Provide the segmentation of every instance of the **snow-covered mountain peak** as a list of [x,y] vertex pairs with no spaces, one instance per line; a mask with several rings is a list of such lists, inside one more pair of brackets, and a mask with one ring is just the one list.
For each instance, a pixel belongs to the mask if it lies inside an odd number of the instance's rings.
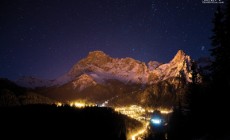
[[191,82],[191,69],[190,71],[191,64],[191,60],[190,56],[186,55],[183,50],[179,50],[172,60],[168,63],[167,63],[160,65],[155,69],[151,71],[150,70],[149,83],[156,83],[160,81],[166,80],[171,78],[180,77],[181,75],[187,80],[185,81]]
[[101,81],[101,82],[107,79],[116,79],[128,83],[126,82],[142,83],[146,83],[148,74],[147,71],[147,67],[144,62],[141,62],[132,58],[112,58],[103,52],[101,51],[93,51],[95,52],[90,52],[88,56],[85,58],[81,60],[72,67],[68,74],[72,77],[77,77],[84,73],[86,73],[93,76],[94,79],[96,77],[95,81]]
[[88,62],[95,63],[99,63],[100,61],[105,62],[107,61],[105,60],[111,60],[112,58],[108,55],[101,51],[91,51],[93,52],[89,52],[88,56],[84,59],[82,60],[85,61],[87,63]]
[[107,56],[109,56],[102,51],[100,51],[96,50],[98,51],[93,51],[89,52],[88,57],[96,57]]
[[92,51],[94,52],[89,52],[88,56],[85,58],[81,60],[76,64],[73,67],[73,68],[77,66],[77,65],[81,65],[79,66],[83,67],[91,65],[99,66],[104,65],[107,63],[111,62],[114,59],[112,58],[108,55],[101,51]]
[[179,50],[172,60],[171,59],[171,63],[177,63],[185,60],[187,56],[183,50]]

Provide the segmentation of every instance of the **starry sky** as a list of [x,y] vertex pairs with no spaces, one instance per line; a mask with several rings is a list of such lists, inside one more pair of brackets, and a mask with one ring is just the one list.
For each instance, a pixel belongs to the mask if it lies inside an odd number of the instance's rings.
[[53,79],[64,74],[79,60],[87,56],[89,51],[99,50],[103,51],[112,57],[120,58],[123,57],[130,57],[147,63],[149,60],[156,60],[164,63],[170,61],[178,50],[182,49],[194,59],[209,55],[211,31],[213,26],[211,22],[216,8],[218,4],[205,4],[200,0],[104,0],[0,0],[0,77],[12,79],[16,79],[22,76],[33,76],[48,79]]

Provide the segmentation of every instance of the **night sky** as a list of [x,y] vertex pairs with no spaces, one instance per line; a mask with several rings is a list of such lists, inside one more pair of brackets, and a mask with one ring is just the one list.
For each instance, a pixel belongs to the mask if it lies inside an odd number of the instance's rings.
[[119,58],[124,57],[131,57],[138,60],[146,62],[152,60],[156,60],[160,62],[169,62],[178,50],[182,49],[193,58],[196,59],[200,57],[209,55],[211,31],[213,26],[211,22],[216,8],[217,4],[203,4],[201,0],[0,0],[0,77],[12,79],[16,79],[22,76],[33,76],[48,79],[52,79],[64,74],[80,59],[86,57],[89,51],[100,50],[113,57]]

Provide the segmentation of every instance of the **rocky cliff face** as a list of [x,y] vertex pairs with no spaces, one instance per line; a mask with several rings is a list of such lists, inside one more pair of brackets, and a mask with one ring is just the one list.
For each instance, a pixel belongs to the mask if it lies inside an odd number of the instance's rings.
[[138,61],[131,58],[122,58],[120,59],[116,58],[112,58],[104,53],[99,51],[90,52],[88,56],[80,61],[74,65],[67,75],[73,79],[74,78],[86,73],[92,77],[95,81],[100,83],[106,80],[111,79],[115,79],[121,81],[125,83],[146,84],[153,84],[173,77],[177,77],[184,76],[189,83],[191,78],[190,69],[191,61],[190,56],[186,55],[182,50],[179,50],[173,59],[169,63],[163,64],[156,61],[149,61],[148,66],[143,62]]
[[187,78],[185,79],[189,82],[191,82],[191,69],[190,71],[191,64],[191,60],[190,56],[186,55],[182,50],[179,50],[172,60],[168,63],[160,65],[156,68],[151,71],[149,76],[150,84],[152,83],[156,83],[165,80],[175,77],[180,77]]
[[131,58],[122,58],[120,59],[116,58],[112,58],[104,53],[100,51],[93,51],[95,52],[90,52],[88,56],[77,63],[76,63],[68,73],[69,77],[75,77],[80,75],[84,73],[86,73],[92,77],[98,82],[102,82],[109,79],[114,79],[127,83],[131,82],[132,83],[141,83],[145,84],[147,82],[148,74],[148,69],[145,63],[135,60]]

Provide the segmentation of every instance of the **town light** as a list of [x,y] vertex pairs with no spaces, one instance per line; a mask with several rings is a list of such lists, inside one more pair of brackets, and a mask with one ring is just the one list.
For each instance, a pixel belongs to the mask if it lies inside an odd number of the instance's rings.
[[151,122],[154,124],[160,125],[162,121],[162,120],[158,118],[155,118],[151,119]]

